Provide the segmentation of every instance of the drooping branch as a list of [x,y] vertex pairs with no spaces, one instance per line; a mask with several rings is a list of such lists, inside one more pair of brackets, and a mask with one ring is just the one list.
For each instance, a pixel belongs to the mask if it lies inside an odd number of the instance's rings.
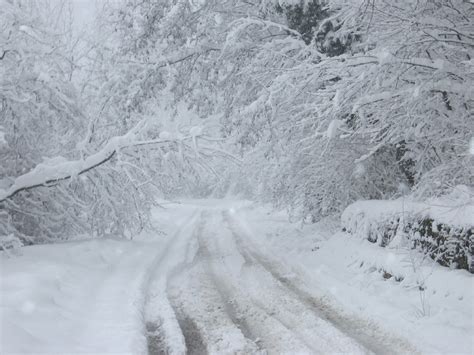
[[[98,162],[94,165],[87,167],[74,173],[72,171],[69,173],[64,173],[63,176],[59,176],[48,178],[49,175],[45,175],[41,180],[41,173],[38,173],[38,167],[43,165],[41,163],[31,171],[17,178],[12,186],[7,190],[0,190],[0,202],[4,201],[11,198],[20,192],[43,186],[48,186],[55,183],[60,181],[69,179],[87,172],[103,164],[111,159],[115,155],[116,151],[113,151],[110,155],[106,157],[102,160]],[[34,184],[34,182],[28,183],[28,178],[31,178],[31,181],[43,180]],[[67,163],[77,163],[81,161],[73,161]],[[61,169],[61,166],[55,167],[54,166],[50,168],[56,168]],[[27,180],[26,183],[23,181],[21,180]],[[36,177],[33,175],[38,175]]]
[[[5,189],[0,189],[0,203],[9,199],[21,192],[43,186],[50,186],[60,181],[67,180],[85,173],[98,167],[109,161],[121,150],[132,147],[140,147],[159,144],[167,144],[175,142],[179,142],[190,141],[194,142],[194,149],[197,149],[196,139],[201,138],[206,141],[219,141],[215,139],[202,135],[201,130],[195,132],[191,129],[190,134],[176,138],[163,138],[148,140],[142,140],[138,139],[138,133],[146,124],[145,120],[139,123],[131,130],[124,135],[111,138],[107,144],[99,151],[83,159],[70,161],[63,161],[53,164],[41,163],[27,173],[17,177],[9,188]],[[202,146],[198,148],[229,159],[233,162],[237,164],[241,162],[239,158],[217,147]]]
[[[0,203],[11,198],[20,192],[42,186],[46,186],[59,181],[66,180],[85,173],[107,162],[120,150],[125,148],[147,144],[155,144],[168,143],[178,141],[178,139],[158,139],[144,142],[136,139],[137,126],[126,134],[122,136],[113,137],[102,149],[84,159],[71,161],[63,161],[56,164],[49,165],[44,163],[39,164],[29,172],[16,178],[11,186],[6,189],[0,189]],[[179,139],[184,140],[191,139],[193,136],[186,136]]]

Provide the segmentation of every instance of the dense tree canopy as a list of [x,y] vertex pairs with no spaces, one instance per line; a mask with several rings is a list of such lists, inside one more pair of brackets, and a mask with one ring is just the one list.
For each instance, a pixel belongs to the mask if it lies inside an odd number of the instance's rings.
[[[41,238],[59,237],[68,229],[80,234],[142,229],[154,195],[239,193],[291,209],[300,218],[316,219],[339,212],[356,199],[389,199],[409,192],[420,198],[446,193],[456,185],[474,186],[473,155],[468,152],[474,129],[474,7],[470,1],[448,0],[273,1],[211,0],[197,2],[184,0],[128,1],[106,8],[98,20],[102,36],[90,39],[87,55],[78,66],[58,31],[41,16],[35,1],[2,0],[0,14],[1,181],[2,185],[1,235],[18,235],[24,242],[32,235]],[[55,166],[56,175],[40,175]],[[24,176],[39,178],[28,185]],[[73,162],[78,162],[73,170],[63,170]],[[75,80],[70,72],[81,69]]]
[[[340,211],[352,201],[362,198],[390,198],[409,191],[425,197],[443,193],[458,184],[472,185],[472,157],[467,150],[473,129],[472,57],[473,53],[473,6],[465,1],[386,2],[382,1],[341,2],[333,1],[249,2],[231,1],[223,3],[207,1],[193,7],[186,1],[171,7],[157,4],[152,31],[148,25],[136,43],[149,43],[146,55],[181,52],[188,57],[171,71],[175,98],[185,101],[203,117],[217,116],[224,135],[244,158],[244,175],[248,180],[246,191],[285,206],[293,206],[300,215],[315,218]],[[159,31],[176,13],[188,26],[176,26],[177,33],[165,35]],[[154,43],[161,40],[161,47]]]

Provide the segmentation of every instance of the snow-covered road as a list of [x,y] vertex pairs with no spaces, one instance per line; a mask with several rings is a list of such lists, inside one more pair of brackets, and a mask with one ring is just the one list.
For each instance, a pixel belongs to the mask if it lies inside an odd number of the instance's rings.
[[[154,324],[149,322],[148,346],[151,353],[182,353],[184,348],[175,345],[184,343],[189,354],[250,353],[382,353],[405,352],[412,349],[400,339],[394,339],[382,334],[374,334],[372,326],[366,322],[339,315],[324,302],[306,291],[302,280],[287,267],[265,257],[265,251],[256,249],[249,239],[248,233],[241,225],[238,215],[231,210],[203,209],[196,220],[194,230],[188,240],[188,251],[194,248],[194,256],[170,273],[166,285],[166,295],[176,318],[162,318]],[[182,341],[177,343],[175,334],[171,342],[165,329],[180,329]],[[176,321],[177,325],[166,324]]]
[[304,231],[287,222],[287,216],[247,202],[237,201],[204,200],[170,204],[154,212],[157,225],[164,233],[145,233],[132,240],[107,238],[25,247],[15,256],[0,255],[0,353],[197,354],[266,353],[270,354],[367,353],[471,353],[474,348],[469,336],[472,332],[472,276],[464,272],[435,267],[427,283],[430,314],[420,317],[416,307],[419,302],[419,292],[411,287],[409,267],[404,281],[388,280],[378,273],[373,260],[393,263],[401,256],[394,250],[385,250],[370,243],[309,226]]

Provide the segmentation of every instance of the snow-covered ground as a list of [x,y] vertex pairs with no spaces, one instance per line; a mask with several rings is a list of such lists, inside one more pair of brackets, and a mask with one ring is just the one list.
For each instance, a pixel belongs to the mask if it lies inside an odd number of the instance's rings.
[[[263,250],[300,274],[313,294],[323,298],[332,306],[342,310],[351,317],[361,317],[373,323],[375,333],[380,329],[405,338],[421,352],[428,353],[472,354],[474,350],[474,280],[473,275],[464,270],[453,270],[437,265],[430,258],[422,260],[419,254],[402,249],[382,248],[377,245],[342,232],[338,221],[324,221],[315,225],[304,226],[288,223],[285,213],[273,213],[267,208],[253,206],[239,212],[245,222],[257,250]],[[424,283],[425,290],[421,291],[417,285]]]
[[[465,271],[452,270],[431,264],[413,268],[416,257],[402,250],[385,249],[335,230],[339,227],[336,222],[304,227],[288,223],[285,215],[242,201],[203,200],[171,204],[155,212],[155,219],[165,233],[145,233],[130,241],[115,239],[87,240],[21,248],[21,256],[0,255],[1,267],[0,302],[1,330],[0,353],[159,353],[163,351],[180,354],[187,349],[191,352],[230,353],[326,353],[330,352],[375,353],[473,353],[473,277]],[[427,288],[422,292],[415,286],[422,277]]]
[[184,228],[191,221],[194,208],[181,207],[178,214],[174,209],[156,211],[155,218],[165,233],[140,235],[134,240],[106,239],[83,240],[50,245],[41,245],[22,248],[19,256],[8,257],[5,253],[0,255],[0,353],[139,353],[146,353],[146,344],[144,314],[146,302],[145,298],[150,276],[158,262],[165,256],[167,244],[174,240],[176,229],[185,234]]

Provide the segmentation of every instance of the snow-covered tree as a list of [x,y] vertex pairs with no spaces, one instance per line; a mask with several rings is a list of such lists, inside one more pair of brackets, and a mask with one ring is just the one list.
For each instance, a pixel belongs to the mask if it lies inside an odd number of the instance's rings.
[[397,194],[401,185],[409,185],[415,192],[429,195],[441,193],[457,184],[472,184],[472,157],[468,153],[468,143],[473,130],[472,59],[472,5],[466,2],[390,2],[376,1],[365,4],[336,4],[333,10],[339,21],[334,37],[360,39],[352,44],[351,53],[330,56],[299,44],[297,36],[271,40],[260,46],[239,76],[247,75],[241,90],[235,88],[237,80],[231,80],[233,96],[229,95],[232,125],[241,142],[252,146],[251,155],[257,150],[267,150],[268,166],[273,166],[279,179],[272,175],[259,178],[277,181],[276,197],[303,207],[304,212],[319,216],[345,207],[350,201],[360,198],[388,198]]
[[[26,242],[32,234],[38,239],[54,238],[73,233],[103,234],[115,232],[129,235],[147,225],[147,213],[156,195],[170,196],[182,193],[201,194],[232,189],[294,210],[300,218],[315,220],[325,215],[338,213],[355,199],[391,198],[407,191],[423,197],[441,194],[458,184],[473,185],[473,157],[468,148],[473,133],[474,39],[472,3],[460,0],[388,1],[250,1],[238,0],[189,2],[184,0],[128,1],[106,8],[98,24],[101,29],[77,62],[77,51],[56,24],[48,25],[42,8],[34,1],[2,0],[0,15],[1,112],[0,151],[2,163],[0,195],[2,236],[14,234]],[[232,150],[244,163],[237,169],[220,158],[239,160],[223,151]]]
[[[199,172],[213,170],[209,163],[224,152],[211,147],[214,143],[211,139],[201,142],[205,134],[199,127],[185,126],[168,133],[163,125],[169,112],[158,105],[153,106],[146,100],[159,94],[152,86],[146,83],[149,68],[136,68],[114,60],[114,49],[95,43],[85,63],[88,67],[77,80],[71,81],[71,53],[68,46],[63,43],[64,34],[56,32],[56,28],[47,24],[41,3],[33,1],[3,1],[0,14],[2,56],[0,93],[1,103],[1,147],[2,163],[0,197],[1,214],[0,235],[10,241],[12,235],[26,244],[83,234],[103,236],[112,233],[130,237],[148,225],[148,211],[159,193],[183,190],[182,185],[193,179],[199,179]],[[81,80],[88,80],[79,92],[74,85],[81,85]]]
[[[67,78],[65,70],[68,66],[60,36],[52,31],[51,27],[46,26],[42,15],[44,9],[38,3],[22,1],[9,1],[3,0],[0,9],[0,45],[1,51],[0,72],[0,97],[1,101],[0,120],[3,138],[0,150],[2,165],[0,174],[3,188],[12,184],[14,178],[32,169],[37,163],[42,162],[47,165],[68,157],[74,149],[75,137],[82,134],[84,118],[76,91]],[[63,215],[70,215],[71,211],[63,211],[59,213],[58,204],[61,199],[69,199],[65,191],[59,192],[49,201],[44,201],[36,194],[25,193],[19,198],[2,203],[2,235],[16,233],[25,240],[33,234],[43,238],[49,229],[52,234],[70,219],[72,225],[76,217],[64,218]],[[43,223],[45,215],[54,216],[54,223],[47,226]]]

